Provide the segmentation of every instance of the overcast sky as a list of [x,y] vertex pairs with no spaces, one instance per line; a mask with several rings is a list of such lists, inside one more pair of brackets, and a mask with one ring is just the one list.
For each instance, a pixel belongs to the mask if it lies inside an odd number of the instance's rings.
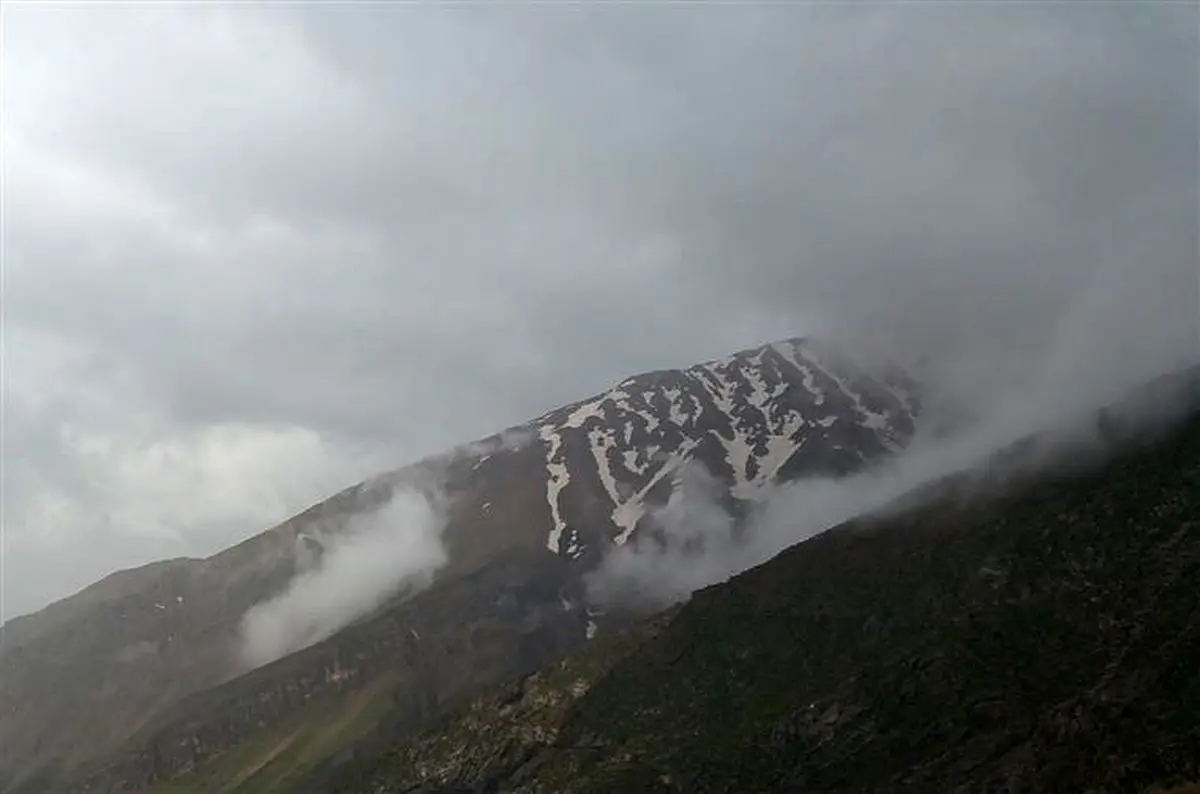
[[774,338],[836,328],[908,350],[934,349],[998,378],[1044,340],[1073,295],[1107,294],[1105,356],[1176,361],[1196,338],[1197,173],[1197,6],[1184,3],[781,5],[716,4],[620,5],[109,5],[10,5],[3,11],[4,616],[30,611],[113,570],[168,556],[213,554],[366,475],[508,426],[642,370],[687,364]]

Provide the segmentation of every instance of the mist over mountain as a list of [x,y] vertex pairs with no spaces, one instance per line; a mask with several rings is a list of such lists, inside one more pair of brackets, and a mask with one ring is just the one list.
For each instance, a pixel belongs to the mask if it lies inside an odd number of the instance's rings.
[[[21,732],[7,735],[5,774],[10,786],[34,781],[59,785],[63,791],[156,791],[178,778],[188,790],[304,791],[306,777],[329,762],[328,748],[403,736],[460,702],[480,686],[529,674],[569,651],[627,627],[633,616],[685,600],[695,591],[772,559],[777,553],[856,516],[875,514],[884,528],[889,510],[902,516],[917,509],[969,515],[1042,479],[1054,481],[1102,470],[1108,458],[1151,453],[1200,404],[1200,367],[1129,391],[1122,401],[995,447],[993,431],[920,440],[920,423],[901,411],[897,430],[866,408],[911,404],[883,382],[821,364],[800,339],[747,351],[677,373],[649,373],[516,428],[406,469],[379,476],[189,573],[193,579],[223,571],[225,587],[245,596],[216,613],[186,606],[180,595],[164,624],[137,615],[163,615],[178,569],[148,572],[141,588],[126,588],[122,597],[75,606],[81,618],[63,626],[38,627],[39,614],[18,622],[28,640],[4,651],[4,705]],[[754,438],[770,415],[792,427],[805,409],[820,409],[816,421],[801,423],[817,434],[842,425],[849,434],[822,435],[824,448],[796,437],[791,456],[775,456],[776,474],[747,497],[741,473],[759,469],[729,465],[754,445],[717,443],[710,463],[688,452],[702,445],[676,442],[683,455],[659,457],[660,466],[644,483],[670,482],[658,499],[652,489],[610,487],[646,472],[603,467],[614,444],[604,440],[655,425],[656,414],[619,405],[639,385],[674,396],[657,404],[676,429],[691,427],[692,439],[728,439],[719,429],[681,421],[683,391],[672,386],[685,373],[726,373],[710,395],[734,384],[781,398],[796,387],[790,407],[750,400],[756,421],[722,425]],[[191,778],[192,769],[219,776],[231,773],[223,758],[239,747],[253,748],[288,725],[309,726],[284,740],[287,756],[219,784]],[[106,705],[102,721],[78,720],[67,730],[41,722],[47,708],[76,709],[105,680],[116,699]],[[185,653],[210,646],[213,636],[157,635],[163,625],[221,624],[229,656],[209,670]],[[71,657],[82,625],[94,625],[105,609],[119,612],[108,630],[117,651],[104,667],[93,653]],[[838,475],[846,440],[867,444],[859,462]],[[713,415],[715,402],[683,403],[696,416]],[[631,498],[645,508],[624,539]],[[830,389],[822,400],[804,386],[827,376]],[[562,482],[591,483],[560,499]],[[162,704],[162,682],[171,681],[174,703]],[[799,457],[806,466],[787,471],[779,460]],[[440,537],[440,543],[418,552],[412,543]],[[355,725],[337,739],[326,726]],[[247,589],[271,574],[273,588]],[[120,713],[131,727],[113,737]]]
[[[987,474],[1015,474],[1004,489],[979,490],[979,470],[957,474],[882,514],[847,522],[630,629],[600,638],[551,666],[486,691],[426,728],[378,732],[356,744],[347,761],[322,763],[290,790],[318,787],[337,794],[366,791],[653,792],[1001,790],[1123,792],[1192,792],[1200,775],[1197,724],[1198,596],[1192,583],[1200,565],[1196,479],[1200,471],[1200,368],[1167,375],[1108,408],[1108,455],[1028,477],[1044,443],[1061,449],[1063,438],[1031,437],[991,458]],[[1147,427],[1118,420],[1171,403],[1170,421]],[[215,761],[205,778],[225,785],[238,766]]]
[[[1110,790],[1200,778],[1170,686],[1191,686],[1190,548],[1191,473],[1200,350],[1200,8],[1192,4],[619,4],[163,5],[111,10],[8,3],[3,12],[4,146],[0,312],[0,792],[304,794],[357,785],[563,791],[578,771],[581,790],[755,790],[756,785],[926,790],[931,779],[979,782],[937,760],[966,747],[986,778]],[[995,724],[1009,717],[1097,779],[1059,769]],[[1130,751],[1134,713],[1163,744],[1157,757]],[[1034,663],[1040,678],[1011,678],[988,656]],[[757,746],[775,768],[738,778]],[[912,703],[948,698],[945,719]],[[743,742],[721,710],[746,714]],[[1048,681],[1056,653],[1071,667]]]
[[632,373],[679,367],[780,338],[818,336],[862,357],[894,362],[939,390],[923,406],[967,416],[1030,378],[1068,316],[1103,318],[1103,333],[1081,332],[1064,344],[1134,383],[1181,364],[1196,336],[1197,160],[1196,11],[1190,4],[966,6],[958,8],[811,5],[522,8],[180,6],[101,14],[22,3],[5,12],[4,407],[5,571],[0,620],[32,611],[118,570],[166,558],[212,556],[351,484],[598,392]]
[[[782,483],[802,477],[843,477],[901,449],[915,432],[917,404],[911,383],[892,370],[877,376],[824,343],[793,338],[682,369],[658,371],[626,378],[607,391],[541,415],[530,422],[364,481],[270,530],[212,557],[129,571],[121,588],[94,587],[37,613],[8,622],[0,655],[0,705],[6,714],[0,776],[18,780],[40,768],[75,769],[161,721],[171,703],[224,682],[262,687],[259,709],[297,673],[289,656],[313,645],[312,663],[326,682],[383,675],[393,641],[327,668],[326,649],[342,645],[338,632],[371,631],[372,622],[413,599],[412,610],[434,610],[451,621],[440,632],[468,631],[479,603],[494,605],[476,618],[519,633],[552,631],[537,647],[520,650],[481,680],[546,660],[549,654],[591,638],[608,617],[583,578],[618,548],[657,530],[649,514],[671,503],[693,465],[708,471],[731,515],[744,514]],[[556,584],[531,600],[504,595],[504,588],[525,586],[503,578],[472,593],[469,605],[438,594],[514,560]],[[217,746],[240,737],[246,728],[221,728]],[[65,730],[53,714],[81,713]],[[475,678],[446,685],[453,692]],[[408,685],[424,686],[418,673]]]

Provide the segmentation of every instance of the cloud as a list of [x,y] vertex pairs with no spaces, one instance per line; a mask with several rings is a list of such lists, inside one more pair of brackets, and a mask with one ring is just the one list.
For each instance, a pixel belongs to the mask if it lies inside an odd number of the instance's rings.
[[687,462],[677,472],[670,497],[663,506],[651,510],[642,531],[626,544],[609,550],[599,570],[589,574],[586,579],[590,598],[601,604],[632,604],[662,607],[685,599],[694,591],[709,584],[727,579],[738,567],[743,546],[735,522],[722,501],[721,484],[697,462]]
[[[54,353],[5,366],[8,399],[46,407],[7,421],[5,489],[87,516],[104,503],[79,472],[85,456],[60,431],[111,439],[115,450],[202,436],[224,426],[314,434],[347,478],[370,460],[387,469],[514,425],[641,371],[688,364],[767,340],[828,325],[906,359],[925,353],[960,393],[986,394],[1025,374],[1029,354],[1045,347],[1071,297],[1123,266],[1115,303],[1141,281],[1148,295],[1129,316],[1197,321],[1187,284],[1197,248],[1197,8],[1187,3],[1134,9],[1112,4],[931,7],[918,5],[488,6],[170,5],[100,10],[27,3],[4,11],[4,356],[15,357],[19,337],[53,337]],[[60,533],[64,544],[111,550],[110,566],[145,554],[144,538],[84,521]],[[70,588],[55,557],[14,546],[21,567],[55,588],[4,592],[24,609]],[[6,532],[45,533],[22,514],[6,515]],[[196,531],[197,549],[215,553],[230,536]],[[288,461],[276,459],[271,480],[289,482]]]
[[[282,521],[326,495],[382,469],[388,458],[351,443],[297,425],[230,422],[183,426],[162,415],[135,375],[98,351],[86,353],[52,335],[5,329],[5,379],[0,389],[4,407],[3,528],[0,546],[3,564],[0,617],[7,619],[85,586],[114,570],[169,557],[202,557]],[[92,388],[77,390],[77,384],[87,382]]]
[[[891,460],[866,471],[843,478],[817,478],[780,485],[763,497],[743,525],[734,520],[717,489],[678,485],[667,505],[651,513],[651,532],[609,552],[587,581],[589,597],[598,606],[654,610],[687,600],[697,590],[720,582],[770,560],[782,551],[852,519],[913,507],[920,502],[945,494],[932,486],[952,474],[966,476],[959,497],[973,499],[993,494],[1013,477],[1036,476],[1064,463],[1074,465],[1098,459],[1113,451],[1096,432],[1095,424],[1073,416],[1073,422],[1051,428],[1050,435],[1004,469],[990,470],[988,457],[1021,438],[1004,431],[1006,418],[987,420],[958,437],[918,440]],[[1122,418],[1127,424],[1163,418],[1159,415],[1141,414],[1138,409]],[[1164,410],[1178,409],[1179,405],[1159,405]],[[707,476],[702,473],[689,475],[693,480]]]
[[503,452],[517,451],[536,441],[536,431],[529,426],[514,426],[484,439],[470,442],[456,446],[453,451],[456,454],[472,457],[476,457]]
[[[355,517],[343,531],[333,536],[297,539],[297,560],[302,569],[282,593],[249,609],[242,620],[241,661],[249,667],[257,667],[322,640],[362,616],[405,588],[420,589],[430,584],[433,574],[447,559],[440,538],[443,520],[432,503],[416,490],[400,490],[381,508],[367,515]],[[314,552],[309,544],[315,542],[322,551]]]
[[[784,550],[853,518],[908,508],[920,501],[946,496],[944,490],[932,486],[953,475],[964,477],[957,491],[959,498],[973,499],[993,494],[1013,481],[1100,460],[1129,440],[1147,436],[1178,418],[1182,411],[1195,409],[1196,390],[1181,392],[1173,376],[1182,369],[1200,373],[1200,341],[1167,318],[1155,317],[1152,306],[1137,306],[1140,290],[1127,288],[1118,271],[1092,284],[1065,307],[1055,334],[1040,356],[1026,362],[1026,377],[992,393],[955,393],[956,422],[946,425],[944,416],[919,416],[917,437],[894,456],[848,477],[807,479],[777,486],[756,503],[743,524],[732,517],[723,486],[693,461],[679,474],[667,505],[651,512],[649,533],[610,551],[588,579],[589,596],[600,605],[657,608],[686,600],[693,592],[765,562]],[[923,388],[937,392],[948,372],[943,370],[925,379]],[[967,376],[950,379],[955,386],[979,374],[973,367]],[[1170,374],[1165,387],[1154,387],[1164,373]]]

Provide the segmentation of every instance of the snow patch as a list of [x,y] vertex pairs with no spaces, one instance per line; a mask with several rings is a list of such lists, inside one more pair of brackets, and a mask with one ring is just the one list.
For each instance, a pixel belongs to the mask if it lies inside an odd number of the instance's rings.
[[552,425],[544,425],[539,428],[539,437],[548,444],[547,457],[547,499],[551,513],[552,527],[547,539],[547,548],[554,553],[559,553],[562,534],[566,527],[559,506],[559,495],[571,479],[566,464],[558,460],[562,439]]
[[601,408],[607,397],[606,395],[597,399],[583,403],[576,407],[574,411],[568,415],[562,424],[565,427],[576,428],[580,428],[587,419],[591,418],[604,419],[604,414]]
[[613,513],[613,520],[623,530],[613,539],[614,545],[621,546],[626,543],[640,520],[646,513],[644,498],[666,476],[675,474],[689,458],[699,442],[691,441],[682,443],[679,451],[660,467],[648,483],[633,497],[618,506]]

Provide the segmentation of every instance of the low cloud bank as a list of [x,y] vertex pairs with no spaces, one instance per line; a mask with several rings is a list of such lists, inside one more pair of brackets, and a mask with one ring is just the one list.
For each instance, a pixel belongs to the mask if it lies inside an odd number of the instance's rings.
[[[966,471],[971,495],[991,494],[1011,476],[1032,476],[1058,465],[1096,460],[1113,450],[1109,439],[1103,435],[1103,423],[1079,418],[1039,428],[1045,435],[1036,438],[1037,444],[1008,459],[1002,471],[989,467],[997,454],[1023,439],[1009,409],[961,434],[945,438],[919,437],[903,453],[875,468],[843,478],[814,478],[778,486],[755,509],[740,527],[725,506],[723,488],[698,462],[689,462],[680,472],[668,503],[649,515],[651,530],[622,547],[614,548],[587,582],[591,599],[607,607],[661,608],[687,599],[693,592],[765,562],[791,546],[856,517],[883,512],[901,499],[910,507],[922,487],[945,477]],[[1168,393],[1160,393],[1124,406],[1125,410],[1108,417],[1129,435],[1165,422],[1183,406]]]
[[298,573],[284,592],[249,609],[242,620],[241,660],[247,667],[257,667],[320,641],[367,613],[404,588],[421,589],[429,585],[436,570],[447,561],[441,539],[444,517],[436,502],[415,489],[400,489],[385,504],[373,512],[354,518],[342,532],[318,539],[322,552],[301,536],[297,544]]
[[[921,375],[927,410],[915,439],[901,453],[864,472],[840,479],[810,479],[783,485],[767,495],[739,527],[726,510],[723,489],[693,462],[680,471],[669,503],[649,515],[653,530],[627,545],[613,549],[588,581],[591,597],[604,606],[660,607],[684,600],[699,588],[725,580],[772,557],[784,549],[857,516],[878,512],[929,483],[967,471],[972,494],[990,492],[1013,475],[1029,476],[1109,455],[1118,439],[1134,438],[1170,421],[1185,405],[1172,388],[1142,388],[1162,375],[1200,364],[1200,342],[1192,319],[1161,311],[1163,291],[1197,289],[1194,280],[1135,281],[1125,272],[1109,272],[1069,300],[1052,332],[1033,349],[1023,350],[1024,364],[1014,368],[1011,358],[990,368],[985,345],[968,346],[928,363]],[[1036,435],[1036,444],[1023,444],[1018,454],[996,454]],[[884,360],[895,360],[890,352],[913,352],[874,350]],[[1119,403],[1101,419],[1100,410]]]
[[601,604],[661,607],[685,599],[695,590],[726,578],[739,568],[747,546],[740,539],[737,524],[722,503],[724,485],[694,460],[683,465],[677,473],[672,492],[665,505],[650,512],[645,520],[649,530],[637,533],[629,542],[610,551],[599,569],[587,578],[590,599]]

